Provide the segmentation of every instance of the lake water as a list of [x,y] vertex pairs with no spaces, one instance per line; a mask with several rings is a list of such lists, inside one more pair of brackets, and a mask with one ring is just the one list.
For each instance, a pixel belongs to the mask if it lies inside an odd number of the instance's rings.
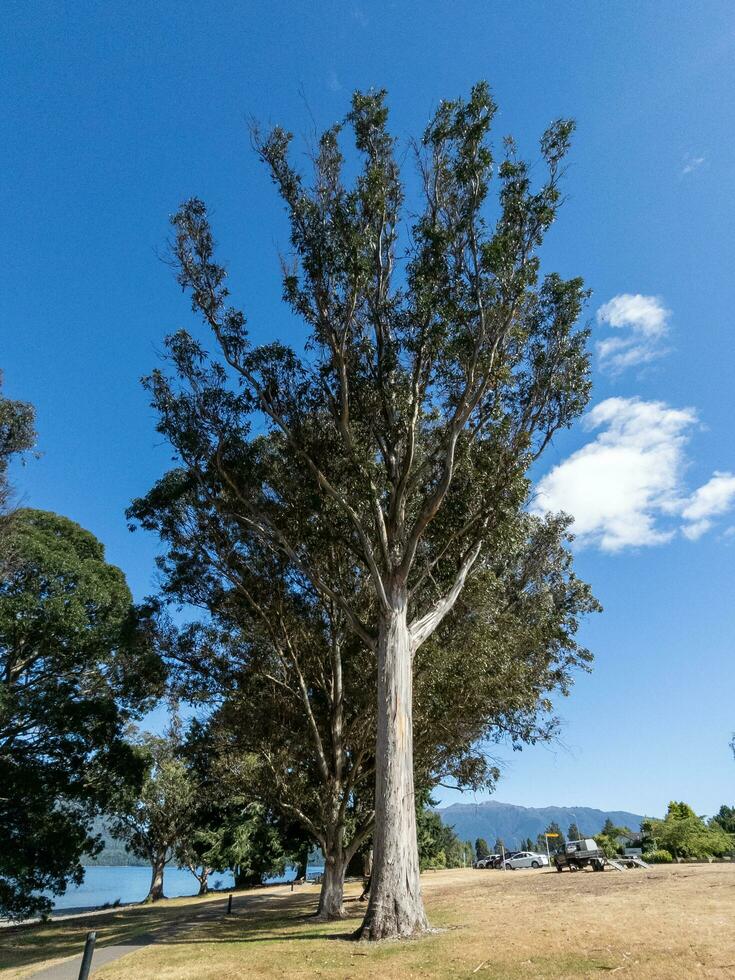
[[[147,867],[122,866],[112,867],[96,865],[87,867],[82,885],[68,887],[65,894],[54,899],[54,910],[59,911],[65,909],[98,907],[107,903],[111,904],[118,900],[123,904],[143,901],[148,892],[152,871]],[[197,894],[199,885],[190,871],[169,866],[164,873],[164,893],[170,898]],[[209,882],[211,888],[231,889],[234,885],[233,874],[228,872],[210,874]],[[290,881],[295,875],[294,869],[288,868],[284,877],[269,879],[269,883]],[[308,876],[321,872],[324,868],[309,866]]]

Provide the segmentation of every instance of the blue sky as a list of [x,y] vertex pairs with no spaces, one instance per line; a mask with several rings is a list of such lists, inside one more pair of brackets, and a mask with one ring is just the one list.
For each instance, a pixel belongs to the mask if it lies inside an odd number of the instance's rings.
[[158,436],[139,378],[157,363],[163,334],[190,322],[188,307],[160,256],[168,233],[167,217],[187,196],[202,196],[212,209],[218,239],[256,340],[288,333],[290,322],[280,303],[277,249],[287,244],[284,217],[268,179],[249,148],[246,121],[279,122],[303,136],[342,117],[353,88],[387,87],[394,131],[402,138],[419,134],[438,100],[464,94],[477,79],[487,78],[500,105],[496,135],[513,132],[527,153],[551,118],[571,114],[579,124],[566,185],[568,201],[543,253],[546,268],[584,277],[593,292],[588,312],[596,344],[594,397],[587,422],[555,441],[539,470],[538,506],[572,506],[579,521],[578,567],[606,608],[583,628],[597,662],[559,709],[564,721],[560,744],[509,755],[497,798],[526,805],[583,804],[657,814],[673,796],[708,814],[735,797],[735,764],[727,746],[735,724],[733,581],[735,551],[732,310],[735,213],[735,8],[728,2],[413,2],[89,3],[4,2],[0,28],[3,234],[0,246],[0,359],[8,393],[37,405],[40,457],[15,474],[26,504],[65,513],[98,534],[140,598],[154,588],[154,539],[126,531],[124,508],[164,470],[171,455]]

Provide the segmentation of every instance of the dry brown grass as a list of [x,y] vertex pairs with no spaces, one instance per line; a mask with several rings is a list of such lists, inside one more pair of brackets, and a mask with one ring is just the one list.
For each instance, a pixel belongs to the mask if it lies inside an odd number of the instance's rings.
[[442,930],[420,940],[374,946],[351,942],[346,935],[356,926],[363,907],[356,901],[356,886],[348,886],[350,920],[326,926],[309,918],[317,889],[238,898],[235,915],[206,922],[113,963],[93,975],[101,980],[142,980],[146,978],[206,980],[245,977],[409,978],[422,977],[534,978],[590,977],[613,973],[618,977],[656,978],[735,977],[735,865],[686,865],[637,871],[593,873],[447,871],[423,876],[427,907],[433,924]]

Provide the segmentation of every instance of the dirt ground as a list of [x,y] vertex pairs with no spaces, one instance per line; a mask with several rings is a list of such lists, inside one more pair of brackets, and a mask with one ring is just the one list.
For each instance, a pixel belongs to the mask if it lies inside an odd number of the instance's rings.
[[[715,977],[735,978],[735,866],[726,864],[665,866],[622,872],[490,872],[469,882],[465,872],[446,873],[445,879],[427,883],[427,899],[446,914],[451,908],[453,894],[461,895],[461,907],[472,919],[458,929],[466,934],[461,943],[461,960],[469,966],[470,953],[476,956],[477,975],[545,977],[585,976],[613,972],[620,976],[654,978]],[[499,944],[493,941],[496,936],[503,937]]]
[[[474,977],[501,980],[579,977],[613,974],[621,978],[735,978],[735,864],[665,866],[627,872],[484,871],[467,869],[426,874],[422,879],[427,908],[435,932],[421,940],[375,945],[353,943],[349,938],[365,907],[357,901],[358,885],[348,885],[348,920],[325,926],[311,919],[317,889],[310,885],[291,894],[283,890],[267,902],[252,893],[236,896],[235,914],[207,921],[144,948],[93,973],[100,980],[158,980],[251,977],[316,977],[347,978]],[[11,978],[32,976],[27,959],[22,971],[3,974]]]

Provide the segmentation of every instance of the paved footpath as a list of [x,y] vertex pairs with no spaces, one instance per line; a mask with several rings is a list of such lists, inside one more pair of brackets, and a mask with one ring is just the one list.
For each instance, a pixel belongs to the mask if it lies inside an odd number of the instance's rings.
[[[95,949],[90,976],[98,969],[129,954],[151,945],[162,943],[204,922],[218,919],[227,914],[228,899],[223,902],[211,902],[184,919],[150,933],[146,933],[136,936],[125,944],[102,946]],[[82,953],[79,955],[30,975],[29,980],[77,980],[82,959]],[[256,906],[269,903],[274,899],[286,897],[291,892],[285,890],[276,893],[257,895],[237,896],[233,899],[233,912],[243,909],[243,905],[249,910]]]
[[[95,970],[142,948],[166,941],[205,921],[211,921],[227,913],[227,899],[224,903],[214,902],[184,920],[162,928],[152,933],[144,933],[136,936],[124,944],[97,947],[94,952],[90,974],[93,975]],[[81,954],[31,975],[34,980],[78,980],[82,958]]]

